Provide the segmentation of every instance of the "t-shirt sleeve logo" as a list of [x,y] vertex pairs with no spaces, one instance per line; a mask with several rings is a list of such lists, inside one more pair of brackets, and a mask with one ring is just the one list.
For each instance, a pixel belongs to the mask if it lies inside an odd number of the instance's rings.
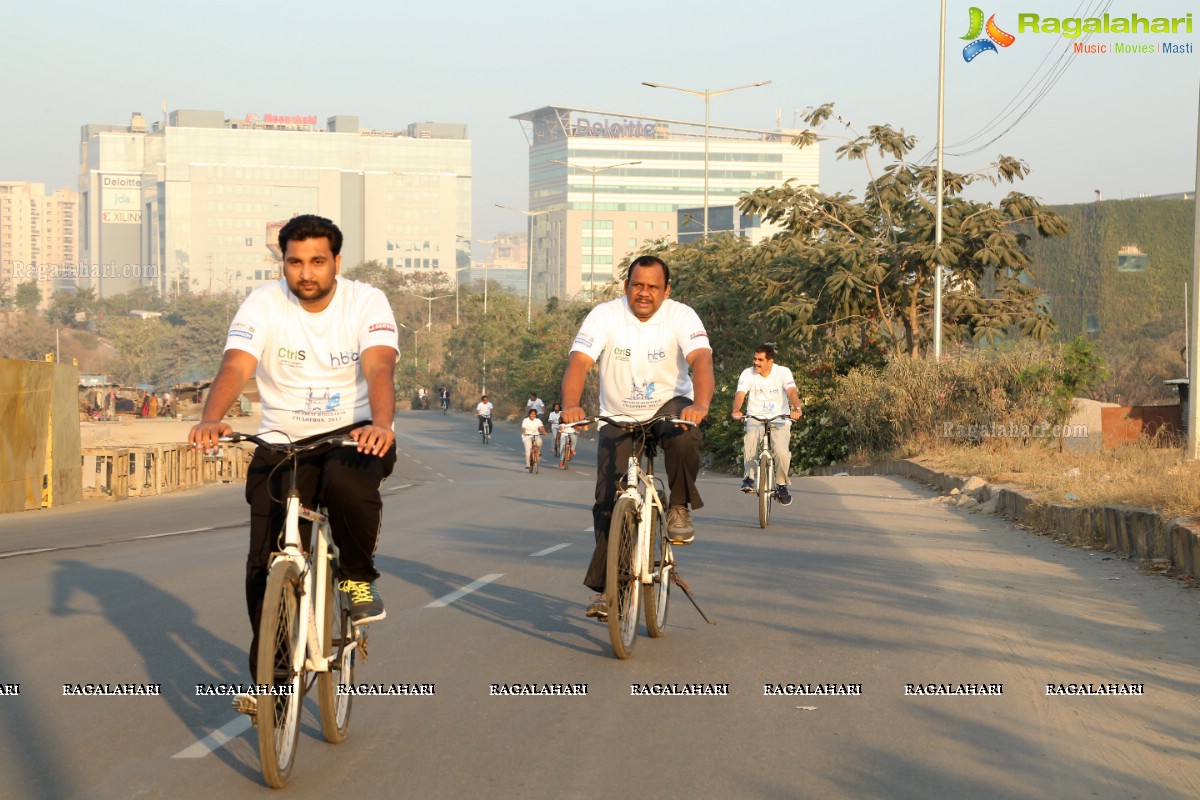
[[254,339],[254,327],[237,321],[232,323],[227,335],[230,337],[249,339]]
[[375,323],[372,323],[367,330],[372,333],[380,331],[392,332],[392,333],[396,332],[396,328],[393,324],[386,322],[379,322]]

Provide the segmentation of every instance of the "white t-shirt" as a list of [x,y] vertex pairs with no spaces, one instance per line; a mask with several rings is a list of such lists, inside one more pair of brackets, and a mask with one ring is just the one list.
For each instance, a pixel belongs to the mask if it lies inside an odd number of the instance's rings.
[[587,315],[575,339],[571,352],[583,352],[599,365],[600,412],[608,416],[624,415],[640,421],[649,420],[666,401],[678,396],[695,397],[686,357],[695,350],[712,350],[706,331],[697,314],[686,305],[667,298],[649,321],[641,322],[631,310],[626,296],[598,305]]
[[476,405],[476,412],[478,416],[491,417],[494,406],[491,402],[481,402]]
[[[374,286],[338,277],[331,304],[317,314],[304,310],[283,279],[257,288],[242,303],[228,331],[225,349],[240,349],[258,358],[256,377],[264,414],[259,434],[277,430],[294,440],[371,420],[367,383],[360,364],[360,352],[374,346],[389,346],[399,353],[397,325],[385,295]],[[284,436],[267,436],[268,440],[285,441]]]
[[530,410],[536,410],[540,416],[544,410],[545,406],[544,402],[539,398],[535,398],[527,401],[526,408],[526,413]]
[[746,415],[767,418],[790,412],[790,404],[787,391],[796,386],[792,372],[787,368],[774,363],[769,374],[761,377],[752,367],[744,370],[739,377],[736,392],[746,392]]
[[521,427],[523,436],[532,436],[540,434],[543,426],[540,420],[536,418],[532,419],[528,417],[522,420]]

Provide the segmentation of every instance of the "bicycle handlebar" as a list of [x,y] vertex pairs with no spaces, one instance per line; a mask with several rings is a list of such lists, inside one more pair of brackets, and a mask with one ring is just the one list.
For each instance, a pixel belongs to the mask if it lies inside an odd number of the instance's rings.
[[300,445],[292,442],[280,443],[267,441],[258,435],[234,432],[227,436],[221,436],[218,441],[228,443],[236,443],[244,441],[248,441],[275,451],[293,455],[320,447],[329,444],[357,447],[359,443],[352,438],[342,435],[335,435],[327,436],[304,445]]
[[585,426],[597,422],[604,422],[619,427],[630,429],[643,428],[662,421],[668,421],[674,424],[696,427],[697,423],[677,417],[671,414],[660,414],[647,420],[641,421],[629,419],[625,420],[597,414],[574,423],[560,423],[560,428],[573,428],[577,426]]
[[769,424],[777,420],[784,419],[790,419],[790,412],[781,414],[768,418],[753,416],[747,414],[743,414],[742,419],[745,420],[752,420],[761,422],[764,424]]

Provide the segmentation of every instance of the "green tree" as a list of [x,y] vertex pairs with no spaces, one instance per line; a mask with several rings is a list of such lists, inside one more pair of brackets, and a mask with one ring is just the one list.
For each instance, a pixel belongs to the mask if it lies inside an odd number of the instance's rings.
[[96,297],[93,289],[88,288],[75,291],[58,291],[54,293],[50,304],[46,311],[46,319],[53,324],[64,325],[77,328],[86,328],[89,320],[94,317],[96,306]]
[[[966,199],[962,194],[976,182],[1011,183],[1029,174],[1027,164],[1007,155],[975,174],[944,172],[943,244],[935,248],[936,167],[909,161],[917,139],[887,125],[875,125],[862,135],[855,133],[836,151],[839,159],[864,160],[871,178],[861,201],[852,195],[826,193],[793,184],[760,189],[742,198],[740,209],[785,229],[761,246],[762,269],[756,272],[755,288],[771,303],[766,315],[788,332],[803,338],[839,339],[848,336],[884,342],[892,352],[916,355],[930,343],[934,265],[939,261],[945,269],[944,311],[948,338],[988,342],[1015,332],[1044,341],[1054,332],[1054,322],[1028,277],[1030,230],[1047,237],[1065,234],[1066,222],[1030,196],[1012,191],[996,205]],[[817,130],[832,117],[832,104],[812,110],[805,119],[812,128],[793,140],[799,148],[817,142]],[[870,160],[873,152],[886,164],[877,172]]]
[[32,281],[17,286],[15,296],[15,305],[18,310],[27,313],[34,313],[41,301],[41,294],[36,284]]

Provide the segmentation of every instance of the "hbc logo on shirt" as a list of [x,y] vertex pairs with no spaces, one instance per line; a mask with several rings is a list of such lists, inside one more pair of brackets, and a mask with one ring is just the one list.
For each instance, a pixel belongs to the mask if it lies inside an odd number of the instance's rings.
[[331,353],[329,357],[331,367],[350,366],[356,363],[359,359],[359,352],[343,351],[340,353]]

